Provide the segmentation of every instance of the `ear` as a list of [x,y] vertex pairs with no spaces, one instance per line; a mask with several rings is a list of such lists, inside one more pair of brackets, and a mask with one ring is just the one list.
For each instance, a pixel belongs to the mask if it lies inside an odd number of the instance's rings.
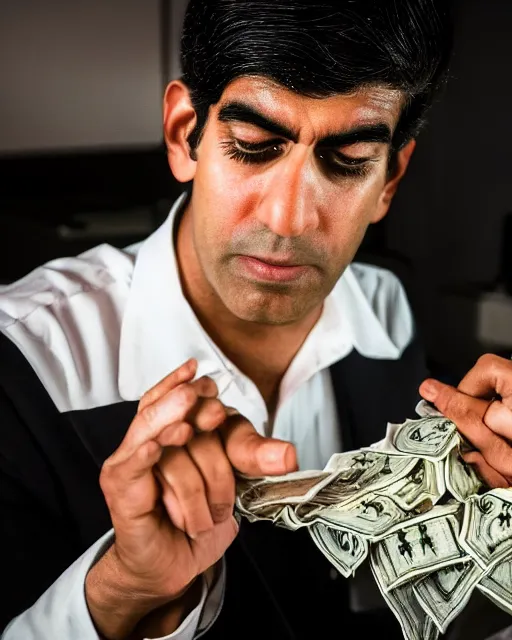
[[197,120],[196,114],[191,102],[189,91],[186,85],[179,80],[173,80],[167,87],[164,97],[163,108],[164,137],[167,150],[169,165],[174,176],[179,182],[188,182],[194,178],[197,164],[190,154],[191,150],[187,138],[194,128]]
[[377,208],[371,222],[375,223],[384,218],[388,211],[393,198],[396,192],[400,182],[406,171],[413,153],[416,146],[416,141],[411,139],[397,154],[395,171],[386,183],[380,196]]

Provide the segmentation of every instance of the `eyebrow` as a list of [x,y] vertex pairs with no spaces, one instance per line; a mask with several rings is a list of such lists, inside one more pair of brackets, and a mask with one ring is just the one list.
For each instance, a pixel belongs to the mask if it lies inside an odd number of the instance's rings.
[[[299,138],[298,132],[279,122],[265,115],[249,104],[239,101],[231,101],[219,109],[218,120],[222,122],[241,122],[251,124],[277,136],[283,137],[296,143]],[[392,138],[391,128],[384,122],[374,124],[357,126],[353,128],[324,136],[319,142],[319,146],[340,147],[362,142],[369,142],[391,144]]]

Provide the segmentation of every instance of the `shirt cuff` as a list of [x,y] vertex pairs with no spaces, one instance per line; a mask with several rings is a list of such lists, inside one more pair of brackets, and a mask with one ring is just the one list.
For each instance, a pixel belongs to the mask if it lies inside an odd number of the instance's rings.
[[[85,596],[85,579],[92,566],[103,556],[113,543],[115,533],[111,529],[92,546],[61,575],[43,594],[34,605],[12,620],[2,634],[1,640],[55,640],[55,638],[66,638],[66,640],[101,640],[90,615]],[[224,595],[225,576],[224,559],[218,569],[214,567],[203,575],[203,586],[201,600],[197,607],[189,613],[178,629],[170,635],[155,640],[191,640],[205,632],[217,618],[221,608]]]
[[199,604],[191,611],[178,628],[172,634],[157,638],[146,638],[143,640],[190,640],[198,638],[206,632],[215,621],[219,614],[223,603],[225,586],[225,575],[224,558],[217,565],[211,568],[202,575],[202,594]]

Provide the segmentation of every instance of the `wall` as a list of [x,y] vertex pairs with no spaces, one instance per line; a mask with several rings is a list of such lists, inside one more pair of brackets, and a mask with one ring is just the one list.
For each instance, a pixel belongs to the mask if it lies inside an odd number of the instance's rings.
[[159,0],[89,0],[80,3],[67,0],[0,0],[0,153],[122,147],[152,146],[161,141],[161,101],[163,82],[161,67],[161,52]]

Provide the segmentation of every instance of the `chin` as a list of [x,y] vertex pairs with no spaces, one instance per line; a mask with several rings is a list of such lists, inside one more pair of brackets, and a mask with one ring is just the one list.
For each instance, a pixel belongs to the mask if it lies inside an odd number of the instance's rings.
[[231,298],[226,305],[231,313],[242,321],[263,325],[280,326],[293,324],[304,318],[310,310],[310,305],[306,305],[301,301],[279,294],[251,296],[243,292],[239,292],[235,299]]

